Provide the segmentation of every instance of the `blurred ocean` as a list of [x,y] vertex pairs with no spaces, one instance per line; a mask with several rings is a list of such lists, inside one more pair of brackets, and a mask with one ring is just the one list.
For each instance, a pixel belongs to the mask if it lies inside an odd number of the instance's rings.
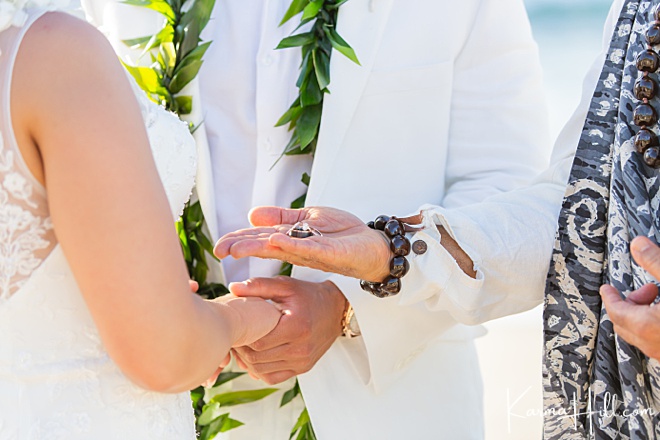
[[[539,307],[529,312],[497,320],[486,324],[487,335],[477,340],[477,346],[484,383],[486,434],[486,440],[529,440],[541,438],[542,420],[541,366],[542,352],[542,311]],[[553,140],[572,114],[580,99],[583,79],[602,47],[602,31],[612,0],[525,0],[535,38],[538,42],[544,73],[545,89]]]
[[550,112],[550,120],[553,134],[557,134],[578,103],[583,77],[601,49],[603,25],[611,5],[611,0],[525,0],[535,38],[539,45]]

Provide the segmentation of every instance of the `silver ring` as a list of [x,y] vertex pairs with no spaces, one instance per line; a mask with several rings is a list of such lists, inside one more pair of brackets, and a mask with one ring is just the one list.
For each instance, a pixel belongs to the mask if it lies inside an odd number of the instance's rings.
[[294,238],[307,238],[313,236],[322,236],[322,233],[316,229],[312,227],[306,222],[302,221],[304,222],[299,222],[295,224],[288,230],[287,235]]

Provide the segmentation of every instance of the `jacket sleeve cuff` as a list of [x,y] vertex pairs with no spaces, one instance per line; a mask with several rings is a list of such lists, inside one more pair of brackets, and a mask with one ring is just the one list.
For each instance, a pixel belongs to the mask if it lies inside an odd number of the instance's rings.
[[[438,339],[447,340],[465,340],[472,339],[480,333],[480,329],[467,327],[456,323],[449,313],[442,311],[432,311],[423,303],[402,306],[396,297],[380,299],[360,289],[358,280],[338,275],[332,275],[327,279],[333,282],[343,293],[353,307],[363,336],[347,340],[341,337],[338,343],[351,353],[350,360],[366,384],[373,386],[376,391],[385,389],[399,378],[409,364],[425,351],[428,346]],[[356,350],[359,344],[362,350]]]

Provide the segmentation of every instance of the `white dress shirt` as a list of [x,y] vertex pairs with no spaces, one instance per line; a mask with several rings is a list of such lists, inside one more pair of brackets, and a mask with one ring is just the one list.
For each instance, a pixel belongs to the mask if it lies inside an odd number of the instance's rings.
[[[311,156],[287,156],[276,162],[291,136],[286,127],[275,128],[275,124],[297,96],[296,82],[300,56],[300,49],[274,50],[279,42],[291,33],[297,24],[297,18],[279,28],[268,25],[284,16],[290,2],[278,0],[217,0],[210,23],[203,33],[203,39],[213,42],[205,57],[205,61],[200,73],[200,86],[203,93],[205,126],[212,162],[218,231],[220,235],[250,226],[247,217],[249,209],[260,204],[260,200],[274,200],[261,192],[254,194],[255,180],[265,173],[278,173],[277,185],[272,188],[278,206],[287,206],[307,190],[301,182],[302,174],[311,170]],[[280,264],[276,262],[225,259],[223,263],[227,282],[242,281],[252,276],[272,276],[278,272]]]

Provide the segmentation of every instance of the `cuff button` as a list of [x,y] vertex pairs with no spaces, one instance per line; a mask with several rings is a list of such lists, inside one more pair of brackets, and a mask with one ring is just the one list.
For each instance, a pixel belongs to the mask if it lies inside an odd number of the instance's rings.
[[428,245],[422,240],[418,240],[413,243],[412,248],[413,252],[418,255],[422,255],[426,253],[428,249]]

